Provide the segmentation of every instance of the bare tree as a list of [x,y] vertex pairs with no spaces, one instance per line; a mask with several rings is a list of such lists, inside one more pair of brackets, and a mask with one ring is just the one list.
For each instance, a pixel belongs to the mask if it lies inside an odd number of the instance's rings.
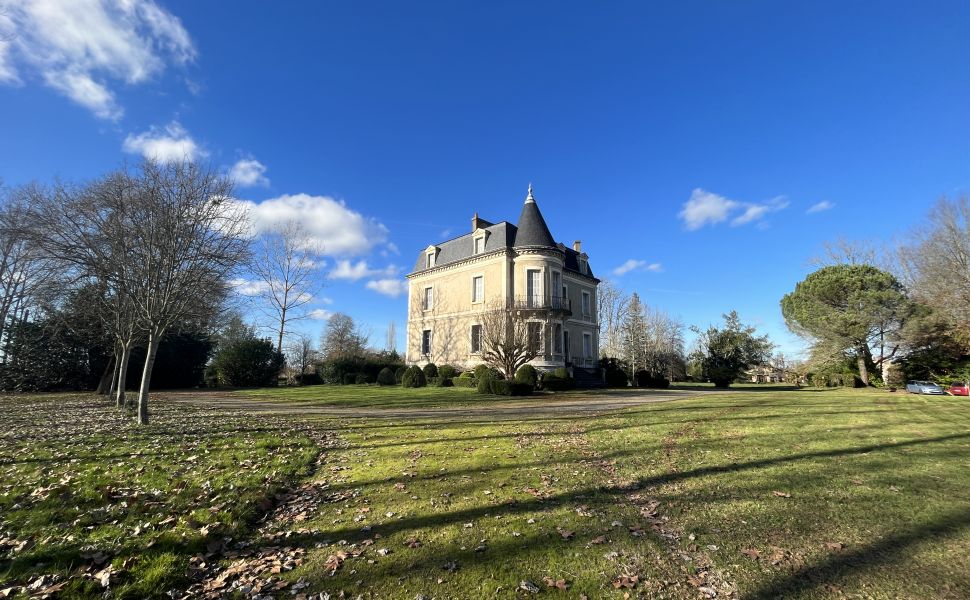
[[4,195],[0,204],[0,344],[5,339],[9,325],[26,319],[33,299],[50,272],[49,264],[43,258],[25,234],[25,229],[30,227],[29,220],[29,196],[23,188]]
[[318,353],[314,347],[312,341],[309,337],[301,335],[289,345],[288,357],[290,365],[297,373],[297,381],[300,386],[303,382],[303,376],[308,373],[317,357]]
[[369,334],[355,323],[352,317],[343,313],[334,313],[328,320],[321,338],[321,355],[328,360],[349,356],[362,356],[366,350]]
[[163,164],[147,161],[142,165],[137,181],[138,187],[131,196],[125,234],[122,238],[126,259],[121,264],[119,279],[123,292],[132,300],[138,318],[147,334],[147,347],[138,400],[138,422],[147,425],[150,381],[158,346],[167,330],[178,322],[194,318],[203,318],[219,307],[227,292],[227,278],[248,256],[247,224],[245,214],[231,202],[232,183],[211,170],[187,162]]
[[515,311],[508,309],[499,302],[486,307],[481,314],[481,357],[486,364],[500,371],[508,378],[513,377],[519,368],[538,356],[541,351],[540,336],[537,332],[542,325],[537,322],[530,322]]
[[261,284],[257,297],[263,301],[264,307],[274,321],[273,329],[277,342],[277,350],[282,352],[284,338],[291,323],[308,317],[304,308],[312,299],[316,284],[313,278],[315,267],[314,257],[316,253],[307,230],[297,222],[289,222],[264,235],[261,247],[257,253],[251,267]]
[[393,320],[389,322],[386,333],[385,349],[387,352],[391,352],[395,351],[397,346],[396,331],[396,324]]
[[623,324],[626,318],[630,300],[623,290],[608,280],[604,280],[599,285],[597,291],[597,312],[599,316],[600,338],[600,354],[606,357],[620,357],[623,350]]
[[899,254],[902,281],[916,298],[949,321],[959,333],[965,345],[970,346],[970,198],[963,196],[956,200],[942,198],[930,212],[928,223],[911,234],[911,241],[900,249]]
[[852,240],[841,236],[832,241],[823,242],[822,253],[810,259],[809,266],[816,268],[843,264],[858,265],[884,266],[883,254],[878,247],[868,241]]

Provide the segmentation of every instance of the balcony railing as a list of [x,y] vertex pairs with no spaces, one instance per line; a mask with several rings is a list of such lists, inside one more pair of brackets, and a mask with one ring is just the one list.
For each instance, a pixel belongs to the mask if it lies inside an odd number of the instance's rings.
[[509,300],[510,308],[516,310],[540,310],[560,312],[567,314],[571,314],[571,308],[570,299],[558,296],[550,296],[532,295],[530,296],[516,296]]

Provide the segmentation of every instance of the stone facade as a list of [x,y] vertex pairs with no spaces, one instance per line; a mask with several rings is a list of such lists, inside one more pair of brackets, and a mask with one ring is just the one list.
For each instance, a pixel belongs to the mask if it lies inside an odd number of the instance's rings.
[[423,249],[409,277],[406,361],[410,364],[424,365],[430,362],[470,368],[482,362],[478,339],[484,311],[501,307],[534,325],[541,354],[531,362],[538,369],[549,370],[561,367],[596,368],[599,349],[596,296],[599,280],[592,275],[586,255],[577,241],[571,248],[553,241],[532,194],[531,186],[517,226],[505,221],[493,224],[474,215],[471,233]]

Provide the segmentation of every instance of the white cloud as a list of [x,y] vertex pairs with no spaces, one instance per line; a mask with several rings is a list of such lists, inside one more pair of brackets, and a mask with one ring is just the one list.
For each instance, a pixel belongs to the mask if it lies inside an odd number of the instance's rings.
[[684,221],[688,230],[696,230],[707,224],[714,224],[725,221],[732,210],[739,206],[738,202],[730,200],[722,196],[697,188],[692,193],[690,198],[684,205],[679,215]]
[[239,294],[247,296],[256,296],[268,291],[269,285],[264,281],[250,280],[242,278],[238,278],[230,281],[229,284]]
[[314,309],[308,313],[308,318],[316,320],[328,320],[333,314],[332,312],[325,309]]
[[178,18],[158,6],[151,0],[7,0],[0,8],[0,83],[22,84],[26,73],[35,73],[46,84],[92,112],[100,118],[116,120],[124,114],[109,86],[114,83],[139,84],[163,71],[168,64],[184,64],[194,59],[196,52],[193,42]]
[[123,150],[129,153],[140,154],[146,158],[166,162],[174,162],[184,160],[193,161],[208,154],[188,133],[178,122],[174,121],[162,128],[153,127],[148,131],[136,135],[128,134],[123,143]]
[[372,280],[367,282],[366,287],[381,294],[393,297],[399,296],[407,292],[408,285],[405,280],[392,278],[386,278],[384,279]]
[[812,214],[829,210],[837,206],[833,202],[827,200],[816,203],[807,209],[806,214]]
[[647,271],[657,273],[662,272],[662,265],[659,263],[649,263],[645,260],[629,259],[621,265],[613,269],[613,274],[617,276],[621,276],[633,271]]
[[353,264],[350,260],[338,260],[335,266],[327,276],[331,279],[340,279],[354,281],[369,277],[384,276],[392,276],[396,275],[398,271],[397,267],[391,265],[382,269],[376,269],[369,267],[366,260],[360,260]]
[[265,175],[267,167],[254,158],[245,158],[238,161],[230,168],[229,175],[237,185],[242,187],[261,186],[265,187],[269,185],[270,181]]
[[689,200],[684,204],[679,216],[685,223],[686,228],[691,231],[696,230],[708,224],[715,225],[731,218],[730,226],[739,226],[757,222],[759,226],[765,226],[764,219],[768,214],[785,209],[789,204],[786,198],[781,196],[772,199],[764,203],[753,203],[736,201],[698,188],[693,191]]
[[387,241],[388,229],[382,224],[347,207],[345,203],[326,196],[313,196],[306,194],[282,195],[259,203],[238,200],[239,206],[248,211],[255,234],[276,230],[281,226],[293,222],[301,224],[307,231],[316,252],[330,256],[359,256],[367,253],[376,246],[383,244]]

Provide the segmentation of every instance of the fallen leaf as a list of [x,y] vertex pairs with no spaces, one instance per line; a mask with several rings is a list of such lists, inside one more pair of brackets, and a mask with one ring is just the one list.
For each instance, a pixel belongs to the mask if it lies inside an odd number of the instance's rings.
[[634,588],[639,581],[639,577],[635,575],[631,576],[627,575],[622,575],[613,580],[612,584],[615,589],[628,588]]
[[564,579],[553,579],[552,577],[546,576],[543,580],[547,587],[559,589],[564,591],[568,589],[568,582]]
[[845,545],[840,542],[827,542],[823,545],[829,550],[838,551],[844,549]]
[[758,560],[760,557],[760,551],[755,548],[748,548],[740,551],[741,553],[746,555],[753,560]]
[[557,531],[564,540],[569,540],[573,539],[575,535],[575,531],[565,529],[557,526]]
[[786,492],[778,491],[773,491],[772,494],[777,497],[786,498],[790,498],[791,494]]
[[541,590],[536,584],[531,581],[527,580],[522,580],[519,584],[519,589],[533,594],[538,594]]

